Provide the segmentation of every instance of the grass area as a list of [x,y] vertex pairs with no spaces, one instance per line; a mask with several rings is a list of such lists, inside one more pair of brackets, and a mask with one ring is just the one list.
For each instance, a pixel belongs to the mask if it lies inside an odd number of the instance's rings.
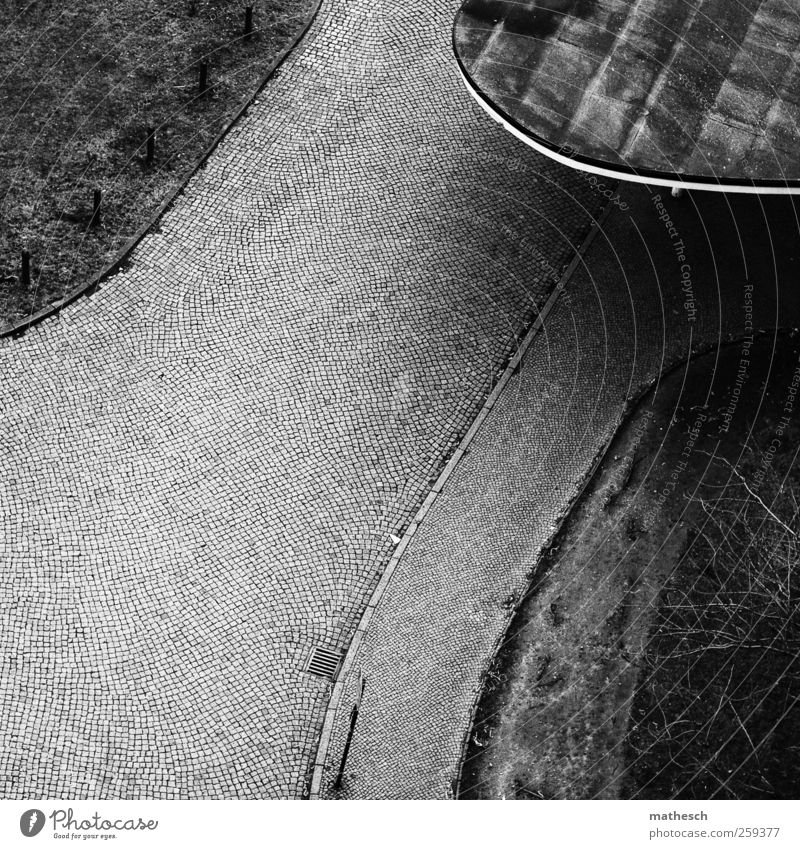
[[[0,324],[7,326],[60,299],[105,267],[183,179],[233,114],[252,93],[272,60],[296,35],[316,0],[126,0],[113,4],[97,0],[74,0],[66,4],[49,0],[4,0],[1,27],[4,59],[0,97]],[[25,286],[20,263],[23,249],[30,253],[30,284]],[[245,7],[252,6],[253,32],[245,38]],[[201,64],[207,64],[207,92],[199,96]],[[102,192],[99,221],[92,216],[95,190]],[[147,138],[153,128],[153,160],[148,162]]]
[[[627,739],[631,796],[650,798],[794,799],[800,794],[800,749],[796,734],[800,719],[800,592],[798,537],[800,533],[800,472],[791,466],[800,432],[795,426],[784,433],[782,443],[793,447],[774,459],[765,448],[748,452],[727,486],[713,503],[704,502],[704,521],[694,523],[687,555],[664,587],[655,628],[644,657],[645,673],[632,710],[633,726]],[[759,471],[767,467],[766,480],[760,485]]]
[[483,683],[483,691],[467,748],[459,790],[462,798],[555,799],[618,798],[629,702],[638,680],[637,658],[647,638],[649,614],[656,601],[666,563],[680,555],[682,534],[671,534],[674,515],[659,515],[656,521],[642,521],[651,506],[650,493],[664,483],[659,478],[666,466],[651,467],[647,457],[658,452],[674,411],[672,404],[660,402],[680,391],[680,374],[663,381],[657,406],[646,400],[614,440],[607,455],[553,543],[538,562],[529,589],[509,625],[508,633]]
[[796,734],[800,719],[800,578],[797,549],[800,530],[800,471],[796,464],[800,433],[800,342],[787,335],[755,341],[750,349],[747,384],[729,424],[724,417],[740,375],[741,349],[737,344],[697,359],[667,376],[643,399],[613,441],[603,462],[551,547],[540,560],[486,678],[466,749],[459,791],[462,798],[571,799],[594,798],[796,798],[800,792],[800,749]]

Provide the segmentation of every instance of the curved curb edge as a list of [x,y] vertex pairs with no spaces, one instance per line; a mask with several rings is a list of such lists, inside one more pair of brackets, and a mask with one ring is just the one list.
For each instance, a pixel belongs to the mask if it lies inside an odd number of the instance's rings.
[[162,218],[183,193],[190,182],[205,165],[212,154],[229,133],[245,115],[279,68],[305,37],[319,12],[324,0],[316,0],[315,4],[304,21],[300,30],[271,63],[255,88],[233,115],[183,178],[144,225],[140,228],[122,248],[114,260],[103,269],[63,298],[45,307],[13,325],[5,326],[0,332],[0,339],[20,337],[30,328],[48,318],[57,315],[66,307],[83,296],[93,294],[102,282],[125,268],[129,263],[136,247],[158,224]]
[[543,306],[482,407],[404,533],[370,598],[353,635],[335,683],[326,709],[319,743],[313,765],[313,770],[308,799],[320,801],[326,763],[345,686],[352,672],[373,615],[417,529],[433,505],[438,495],[467,451],[468,447],[514,374],[568,282],[572,277],[594,239],[601,230],[615,205],[608,203],[594,220],[592,226]]
[[463,61],[458,49],[456,32],[459,26],[460,11],[454,22],[452,37],[453,52],[463,81],[468,91],[488,115],[526,145],[562,164],[579,170],[617,180],[684,190],[697,190],[730,193],[788,195],[800,194],[800,182],[796,179],[787,180],[738,178],[721,176],[709,177],[674,174],[658,170],[619,165],[576,153],[565,155],[561,151],[568,148],[551,143],[529,131],[489,97],[472,78]]

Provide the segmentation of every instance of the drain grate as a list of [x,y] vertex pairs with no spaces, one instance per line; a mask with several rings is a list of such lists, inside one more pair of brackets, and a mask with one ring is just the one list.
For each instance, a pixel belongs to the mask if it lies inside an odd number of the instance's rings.
[[306,671],[317,676],[333,679],[337,673],[343,657],[343,653],[340,650],[317,646],[313,650],[306,666]]

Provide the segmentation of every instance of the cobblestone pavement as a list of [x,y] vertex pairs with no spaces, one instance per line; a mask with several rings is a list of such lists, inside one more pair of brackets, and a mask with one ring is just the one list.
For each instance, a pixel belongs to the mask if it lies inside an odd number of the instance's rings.
[[128,270],[16,340],[0,342],[3,537],[0,543],[0,795],[5,798],[284,797],[303,794],[327,699],[328,682],[302,670],[316,644],[344,647],[400,535],[486,396],[489,386],[588,226],[597,196],[583,180],[526,151],[484,116],[463,89],[451,57],[450,31],[458,0],[325,0],[314,27],[154,232],[139,245]]
[[[647,189],[626,187],[621,194],[622,209],[612,211],[528,351],[518,373],[512,376],[406,549],[371,616],[359,649],[350,656],[322,776],[320,796],[355,798],[444,798],[451,794],[480,681],[540,555],[620,422],[630,401],[669,367],[697,350],[778,325],[797,326],[800,296],[796,281],[800,252],[797,215],[787,198],[734,198],[694,192],[681,201],[654,200]],[[349,727],[351,708],[363,681],[364,693],[341,788],[334,787]]]

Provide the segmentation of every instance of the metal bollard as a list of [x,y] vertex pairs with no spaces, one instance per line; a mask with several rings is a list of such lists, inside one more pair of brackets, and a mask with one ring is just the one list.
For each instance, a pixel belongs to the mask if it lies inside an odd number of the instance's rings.
[[147,164],[151,164],[154,158],[155,144],[155,128],[147,128],[147,137],[146,160]]
[[245,9],[245,13],[244,34],[245,39],[249,39],[253,31],[253,7],[248,5]]
[[199,95],[204,95],[208,87],[208,66],[206,62],[201,62],[199,69]]
[[101,208],[102,194],[100,188],[95,188],[93,194],[93,208],[92,217],[90,223],[90,227],[98,227],[101,222]]
[[23,287],[28,288],[30,287],[30,254],[27,250],[23,250],[21,254],[21,282]]

